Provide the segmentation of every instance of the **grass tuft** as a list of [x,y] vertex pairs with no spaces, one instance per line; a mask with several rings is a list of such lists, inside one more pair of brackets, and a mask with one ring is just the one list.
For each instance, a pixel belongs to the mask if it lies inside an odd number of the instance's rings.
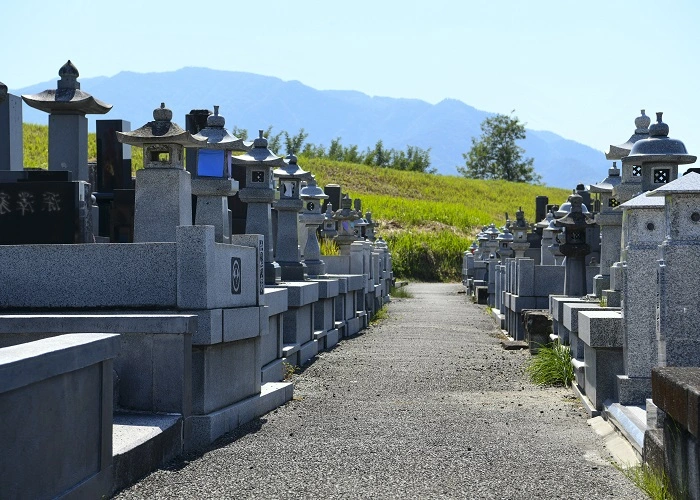
[[389,317],[388,310],[386,306],[384,306],[375,312],[375,313],[370,322],[371,325],[374,325],[388,318]]
[[547,386],[560,385],[567,387],[571,386],[574,379],[574,371],[571,362],[571,352],[569,346],[556,344],[552,347],[541,346],[538,352],[530,361],[526,368],[526,372],[534,384]]
[[668,477],[663,471],[658,471],[645,463],[638,466],[625,468],[615,465],[628,479],[653,500],[674,500],[678,497],[672,493],[670,481]]
[[335,256],[340,255],[340,250],[338,244],[333,240],[325,238],[321,238],[319,242],[320,246],[320,251],[322,256]]
[[391,287],[389,295],[393,298],[413,298],[413,295],[408,291],[406,286],[402,286],[404,287]]

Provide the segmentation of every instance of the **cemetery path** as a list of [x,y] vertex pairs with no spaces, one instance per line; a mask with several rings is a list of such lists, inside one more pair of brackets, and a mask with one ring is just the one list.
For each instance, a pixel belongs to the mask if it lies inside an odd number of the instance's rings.
[[214,449],[155,472],[117,497],[122,498],[493,498],[502,499],[547,498],[643,498],[642,494],[612,465],[600,439],[586,423],[586,415],[568,390],[536,387],[523,374],[527,351],[502,351],[495,325],[482,306],[472,305],[458,284],[410,284],[408,289],[414,298],[394,300],[388,307],[389,317],[356,338],[345,340],[333,350],[321,354],[311,365],[295,376],[295,400],[223,438]]

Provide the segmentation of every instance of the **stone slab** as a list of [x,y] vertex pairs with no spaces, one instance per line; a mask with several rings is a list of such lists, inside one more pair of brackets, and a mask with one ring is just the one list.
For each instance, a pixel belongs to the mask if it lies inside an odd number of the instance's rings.
[[299,364],[302,365],[306,364],[314,358],[316,357],[320,349],[319,348],[320,343],[319,340],[314,339],[300,346],[299,353]]
[[143,244],[105,244],[0,246],[0,261],[13,264],[0,266],[0,283],[12,283],[12,286],[0,286],[0,306],[4,309],[50,309],[147,308],[175,308],[177,304],[177,252],[175,243],[147,243]]
[[284,366],[284,362],[282,358],[279,358],[263,366],[261,370],[261,375],[262,385],[266,384],[270,382],[279,382],[283,380],[285,371]]
[[[280,283],[279,287],[286,288],[288,292],[288,307],[301,307],[312,303],[318,301],[319,297],[319,285],[315,282],[286,282]],[[277,287],[269,287],[273,289]]]
[[598,310],[578,311],[578,336],[583,342],[592,347],[601,347],[605,348],[614,347],[622,347],[622,320],[621,311]]
[[340,292],[340,287],[338,279],[313,278],[309,281],[313,282],[318,283],[319,289],[319,299],[332,298],[337,296]]
[[268,331],[268,314],[265,307],[245,307],[243,308],[231,308],[223,309],[223,342],[231,342],[251,338],[258,337],[264,334]]
[[205,415],[192,416],[192,434],[186,444],[187,450],[195,450],[208,445],[213,442],[219,437],[256,418],[284,404],[293,398],[293,384],[285,382],[270,382],[263,385],[259,394],[254,395],[244,400]]
[[288,288],[282,287],[265,287],[263,298],[264,304],[268,306],[268,315],[271,316],[279,314],[287,310],[288,308]]

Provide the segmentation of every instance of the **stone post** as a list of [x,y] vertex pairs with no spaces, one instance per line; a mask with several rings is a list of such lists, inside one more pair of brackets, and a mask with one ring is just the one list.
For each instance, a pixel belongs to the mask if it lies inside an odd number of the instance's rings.
[[24,167],[23,162],[23,142],[22,101],[20,97],[8,93],[8,87],[0,81],[0,171],[22,171]]

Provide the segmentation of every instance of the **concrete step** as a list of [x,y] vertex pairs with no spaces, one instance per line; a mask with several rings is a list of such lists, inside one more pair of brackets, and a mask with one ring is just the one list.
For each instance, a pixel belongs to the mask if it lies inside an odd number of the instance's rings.
[[174,459],[182,453],[184,448],[183,437],[183,417],[178,414],[154,414],[119,412],[113,415],[113,449],[114,491],[120,490],[132,484],[152,471]]

